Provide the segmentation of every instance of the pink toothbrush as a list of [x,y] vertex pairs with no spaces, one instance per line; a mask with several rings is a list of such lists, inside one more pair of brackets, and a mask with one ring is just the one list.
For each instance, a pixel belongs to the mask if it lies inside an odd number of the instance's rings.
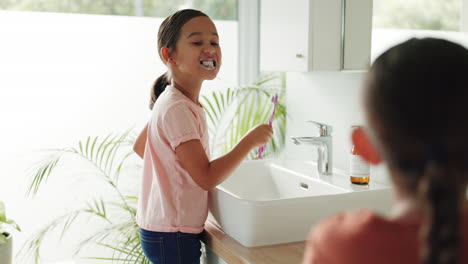
[[[273,120],[275,115],[276,107],[278,100],[278,96],[276,93],[272,98],[271,100],[273,104],[273,110],[268,123],[270,125],[272,125]],[[264,145],[260,147],[259,146],[257,159],[263,159],[262,153],[263,154],[265,150],[265,145]]]

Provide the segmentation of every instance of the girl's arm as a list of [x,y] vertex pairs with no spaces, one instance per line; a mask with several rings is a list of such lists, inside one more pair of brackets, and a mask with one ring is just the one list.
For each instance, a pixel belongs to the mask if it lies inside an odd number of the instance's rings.
[[142,159],[144,155],[144,154],[147,137],[147,132],[148,124],[147,124],[138,136],[134,144],[133,149]]
[[262,146],[268,142],[272,136],[273,133],[271,125],[259,125],[247,133],[230,152],[219,158],[210,162],[199,140],[190,140],[179,145],[175,150],[177,156],[183,168],[189,173],[192,178],[199,186],[205,190],[210,190],[225,180],[240,164],[252,149],[258,146]]

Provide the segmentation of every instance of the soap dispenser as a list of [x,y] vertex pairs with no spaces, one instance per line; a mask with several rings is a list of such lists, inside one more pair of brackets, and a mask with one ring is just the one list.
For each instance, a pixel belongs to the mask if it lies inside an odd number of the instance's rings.
[[[353,143],[351,148],[350,163],[350,180],[352,184],[366,185],[369,183],[370,179],[370,164],[361,157],[357,152],[355,147]],[[353,126],[352,129],[356,129],[361,127],[360,126]]]

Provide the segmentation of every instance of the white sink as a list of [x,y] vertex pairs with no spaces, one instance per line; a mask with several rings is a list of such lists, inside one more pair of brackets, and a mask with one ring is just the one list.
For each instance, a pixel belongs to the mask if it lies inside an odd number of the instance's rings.
[[209,220],[220,227],[225,233],[246,247],[251,247],[301,241],[305,240],[311,227],[322,219],[345,210],[351,210],[365,207],[370,208],[382,213],[388,212],[391,205],[391,187],[372,180],[368,186],[359,186],[351,184],[348,177],[342,173],[336,173],[330,176],[318,176],[315,164],[301,161],[269,160],[261,160],[259,161],[246,161],[224,182],[209,193],[210,211]]

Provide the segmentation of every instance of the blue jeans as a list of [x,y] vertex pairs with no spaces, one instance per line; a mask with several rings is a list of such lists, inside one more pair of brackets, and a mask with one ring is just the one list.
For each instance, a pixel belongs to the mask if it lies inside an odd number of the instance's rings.
[[201,234],[194,234],[178,232],[156,232],[150,231],[140,228],[140,240],[143,252],[148,260],[149,260],[154,264],[199,264],[201,255]]

